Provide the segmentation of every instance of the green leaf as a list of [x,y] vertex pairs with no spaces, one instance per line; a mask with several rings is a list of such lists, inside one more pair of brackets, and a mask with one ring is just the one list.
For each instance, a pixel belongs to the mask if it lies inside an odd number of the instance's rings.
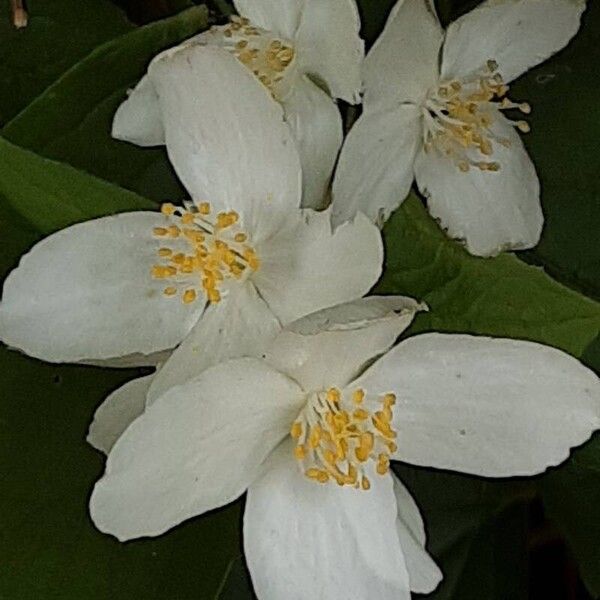
[[127,210],[157,208],[152,202],[136,194],[81,172],[69,166],[46,159],[12,144],[0,138],[0,200],[5,206],[9,206],[33,227],[43,234],[47,234],[79,221]]
[[125,99],[127,89],[133,87],[144,73],[150,60],[159,52],[182,41],[205,27],[208,16],[204,6],[190,9],[174,17],[145,26],[104,44],[67,72],[16,118],[5,126],[2,134],[9,140],[43,155],[66,163],[155,199],[176,198],[183,196],[184,192],[174,174],[163,149],[148,149],[112,139],[110,134],[113,115],[118,105]]
[[384,275],[377,287],[378,292],[407,294],[426,301],[431,311],[420,315],[411,331],[435,330],[453,332],[467,332],[532,340],[558,347],[579,357],[600,332],[600,304],[581,295],[552,280],[540,268],[527,265],[509,253],[492,259],[484,259],[471,256],[458,244],[447,239],[417,199],[412,195],[388,222],[384,229],[386,248],[386,265]]
[[2,17],[0,21],[0,81],[4,92],[0,96],[0,124],[5,123],[22,109],[60,75],[99,44],[129,30],[133,27],[126,19],[124,13],[107,0],[28,0],[27,5],[29,12],[29,22],[28,27],[16,30],[7,14],[8,2],[3,3]]
[[600,25],[600,3],[588,1],[588,8],[583,18],[583,25],[579,33],[564,51],[524,76],[511,88],[511,97],[530,101],[533,111],[528,119],[533,129],[523,138],[538,170],[542,185],[542,198],[546,223],[541,242],[530,254],[531,258],[544,265],[552,275],[596,298],[600,298],[600,246],[597,242],[600,219],[600,155],[598,151],[598,140],[600,136],[600,104],[597,99],[600,86],[600,71],[589,66],[600,63],[600,47],[597,36]]

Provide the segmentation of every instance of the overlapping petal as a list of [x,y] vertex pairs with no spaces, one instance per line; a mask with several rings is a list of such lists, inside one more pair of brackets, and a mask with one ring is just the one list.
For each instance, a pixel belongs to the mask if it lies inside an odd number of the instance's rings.
[[412,299],[399,296],[372,296],[319,311],[293,322],[273,340],[265,355],[268,362],[297,381],[307,391],[323,390],[333,386],[343,388],[372,360],[390,348],[397,338],[410,324],[417,311],[425,308]]
[[422,135],[419,109],[412,105],[403,105],[393,109],[364,113],[355,124],[346,139],[341,152],[333,184],[332,223],[336,226],[350,219],[359,211],[364,213],[374,222],[382,224],[407,196],[414,178],[414,165],[415,157],[422,144]]
[[339,150],[343,141],[342,119],[336,104],[329,96],[306,77],[300,77],[283,103],[285,118],[294,136],[301,160],[303,172],[303,181],[302,206],[306,208],[320,209],[325,207],[327,190]]
[[316,77],[326,85],[332,96],[354,104],[360,103],[361,79],[361,69],[364,57],[364,43],[359,34],[360,28],[360,19],[355,0],[305,0],[298,29],[296,35],[296,43],[300,70]]
[[244,518],[244,540],[245,554],[257,596],[263,600],[303,600],[307,598],[376,598],[380,600],[410,600],[408,577],[400,544],[394,526],[397,510],[391,477],[376,477],[368,493],[334,485],[319,485],[304,476],[294,462],[291,443],[285,441],[271,456],[265,466],[265,474],[249,487]]
[[393,475],[394,483],[394,489],[398,510],[398,518],[396,522],[397,529],[409,576],[410,588],[413,592],[421,594],[428,594],[434,591],[443,578],[441,571],[425,548],[426,537],[424,524],[419,509],[410,493],[397,477]]
[[6,344],[20,349],[32,356],[52,362],[100,362],[117,357],[136,355],[130,364],[154,364],[153,354],[176,346],[191,329],[203,311],[201,302],[192,308],[162,295],[163,284],[150,276],[160,242],[153,235],[153,227],[163,225],[163,218],[159,213],[133,212],[88,221],[62,230],[44,239],[22,258],[20,264],[5,280],[0,311],[0,337]]
[[237,210],[242,216],[243,226],[252,233],[253,242],[266,238],[279,229],[288,216],[300,204],[301,186],[301,170],[297,151],[289,129],[283,120],[283,111],[253,74],[227,51],[220,48],[195,44],[174,49],[151,64],[149,72],[158,94],[165,131],[167,150],[173,166],[194,200],[210,202],[218,210]]
[[492,477],[533,475],[565,460],[571,448],[585,442],[600,425],[600,387],[598,377],[574,358],[553,348],[530,342],[463,335],[432,334],[418,335],[401,343],[374,364],[355,384],[373,393],[396,391],[398,400],[394,410],[394,426],[398,434],[398,450],[394,459],[416,464]]
[[234,0],[234,4],[237,10],[240,15],[249,19],[254,25],[273,32],[290,40],[294,39],[295,35],[300,23],[301,15],[307,0]]
[[166,142],[158,97],[152,82],[146,74],[130,93],[128,97],[118,108],[114,116],[111,134],[114,138],[130,142],[144,147],[162,145]]
[[205,369],[228,359],[246,356],[260,356],[270,341],[280,330],[280,325],[278,320],[250,282],[239,284],[235,281],[221,301],[208,307],[197,324],[156,375],[148,394],[148,404],[152,402],[172,387],[184,383],[197,376]]
[[517,132],[499,112],[494,110],[492,115],[495,122],[491,129],[494,135],[507,141],[508,146],[495,142],[492,159],[500,165],[500,171],[483,171],[475,167],[464,173],[446,156],[433,151],[419,153],[415,163],[415,170],[418,187],[426,197],[429,210],[451,237],[463,241],[471,254],[482,256],[497,255],[500,251],[532,248],[539,240],[543,224],[543,214],[541,209],[539,181],[534,167]]
[[365,294],[376,282],[381,272],[383,256],[383,248],[379,231],[364,215],[358,214],[354,220],[339,227],[334,233],[331,229],[329,211],[317,212],[306,210],[291,216],[290,222],[270,239],[256,249],[262,265],[252,278],[259,292],[284,325],[314,311],[358,298]]
[[394,108],[402,102],[418,103],[423,100],[428,89],[437,82],[439,75],[438,57],[444,34],[430,0],[399,0],[392,10],[383,31],[369,52],[364,62],[363,74],[365,93],[363,103],[366,112],[388,108]]
[[154,375],[149,375],[134,379],[121,386],[109,395],[97,409],[90,426],[87,438],[88,443],[103,453],[108,454],[113,445],[131,423],[144,412],[146,401],[146,396]]
[[442,77],[446,79],[471,75],[483,68],[489,59],[498,62],[499,72],[507,83],[548,58],[566,45],[579,29],[580,19],[586,5],[585,0],[487,0],[448,26],[444,45],[442,67]]
[[110,452],[103,478],[96,483],[90,502],[91,516],[98,528],[123,540],[144,536],[156,536],[184,520],[228,503],[238,497],[261,472],[263,462],[286,434],[303,401],[302,391],[292,380],[266,366],[264,362],[248,358],[223,363],[207,370],[186,384],[173,388],[151,405],[121,436]]

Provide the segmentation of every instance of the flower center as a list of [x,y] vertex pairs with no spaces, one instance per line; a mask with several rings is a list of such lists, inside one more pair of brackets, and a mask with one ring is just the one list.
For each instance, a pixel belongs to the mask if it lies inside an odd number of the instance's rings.
[[[468,79],[445,81],[429,92],[422,107],[422,112],[424,119],[424,145],[426,153],[435,150],[451,159],[461,172],[467,172],[473,167],[486,171],[498,171],[500,167],[499,163],[489,159],[494,153],[493,143],[498,143],[506,147],[510,147],[511,141],[497,135],[492,130],[497,113],[493,108],[501,110],[516,109],[527,115],[532,111],[528,103],[515,103],[506,96],[509,89],[497,71],[498,66],[495,61],[489,60],[485,69]],[[508,120],[511,124],[523,133],[529,132],[530,128],[527,122],[520,120],[516,121]]]
[[389,471],[390,455],[396,451],[396,432],[391,428],[392,408],[397,398],[391,392],[380,397],[381,409],[372,413],[364,406],[365,392],[358,388],[346,399],[338,388],[331,388],[327,391],[312,394],[302,412],[292,426],[290,433],[296,444],[294,454],[306,476],[319,483],[334,481],[341,486],[346,485],[367,491],[372,486],[365,472],[368,462],[375,463],[376,474],[384,475]]
[[187,203],[185,208],[176,207],[170,203],[162,204],[161,211],[167,219],[166,227],[154,227],[153,232],[154,236],[165,239],[165,245],[157,250],[160,262],[152,267],[152,278],[169,281],[163,292],[167,296],[180,296],[185,304],[195,302],[201,288],[209,302],[214,303],[219,302],[221,298],[220,288],[224,280],[233,278],[239,280],[246,276],[249,271],[256,271],[259,267],[259,260],[254,249],[246,243],[249,236],[238,227],[239,215],[235,211],[221,212],[212,217],[210,203],[204,202],[199,204]]
[[282,100],[290,90],[293,78],[295,51],[291,43],[284,39],[275,37],[269,32],[252,25],[248,19],[233,16],[230,23],[224,26],[216,26],[211,29],[225,36],[221,43],[226,48],[256,76],[271,93],[275,99]]

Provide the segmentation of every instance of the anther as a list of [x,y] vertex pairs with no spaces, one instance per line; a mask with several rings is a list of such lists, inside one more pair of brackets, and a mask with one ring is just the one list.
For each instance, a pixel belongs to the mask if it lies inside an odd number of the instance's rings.
[[[391,427],[392,417],[392,407],[397,399],[391,392],[380,396],[381,410],[371,413],[364,402],[365,398],[364,389],[356,390],[346,397],[338,388],[333,387],[314,395],[300,417],[291,427],[290,434],[297,442],[293,455],[303,466],[303,471],[309,478],[322,483],[332,481],[341,486],[347,485],[365,490],[370,488],[370,483],[364,471],[371,460],[374,464],[374,472],[384,476],[389,470],[390,453],[397,451],[394,440],[396,434]],[[327,480],[322,474],[327,474]]]

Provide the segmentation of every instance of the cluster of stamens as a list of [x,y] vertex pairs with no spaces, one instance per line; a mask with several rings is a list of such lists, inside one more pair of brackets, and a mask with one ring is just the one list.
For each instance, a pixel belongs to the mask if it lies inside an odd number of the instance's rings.
[[299,418],[292,426],[290,433],[296,444],[294,451],[295,458],[300,462],[303,472],[308,478],[323,484],[333,481],[341,486],[348,485],[363,490],[370,490],[371,484],[364,470],[369,460],[375,462],[375,472],[381,476],[389,472],[390,458],[397,448],[395,441],[396,433],[391,427],[392,415],[392,408],[396,400],[395,394],[389,393],[380,397],[381,409],[371,413],[364,405],[365,391],[357,388],[351,395],[351,399],[344,399],[339,389],[331,387],[328,391],[314,394]]
[[[498,65],[494,60],[489,60],[484,70],[469,79],[445,81],[429,93],[423,105],[425,151],[437,150],[453,161],[460,171],[467,172],[473,167],[486,171],[500,171],[500,163],[489,159],[494,153],[493,143],[497,143],[506,147],[510,147],[510,140],[497,135],[491,129],[494,122],[494,107],[500,110],[517,109],[526,115],[532,111],[528,103],[515,103],[506,96],[509,89],[498,72]],[[529,132],[530,128],[527,122],[520,120],[508,120],[511,124],[523,133]]]
[[248,19],[234,16],[228,25],[213,28],[221,32],[228,42],[226,46],[267,88],[275,98],[280,99],[285,89],[284,84],[285,73],[293,62],[295,55],[295,50],[289,42],[278,38],[274,38],[266,31],[252,25]]
[[152,278],[169,281],[163,292],[166,296],[180,296],[182,301],[187,304],[195,301],[201,288],[209,302],[216,303],[221,299],[220,285],[227,278],[241,279],[249,270],[256,271],[259,266],[259,260],[253,248],[247,244],[248,236],[239,227],[239,215],[234,211],[220,212],[212,216],[210,203],[203,202],[198,204],[187,203],[185,207],[176,207],[170,203],[162,204],[161,211],[168,220],[164,227],[155,227],[153,231],[154,236],[164,239],[165,243],[157,252],[161,262],[152,267]]

